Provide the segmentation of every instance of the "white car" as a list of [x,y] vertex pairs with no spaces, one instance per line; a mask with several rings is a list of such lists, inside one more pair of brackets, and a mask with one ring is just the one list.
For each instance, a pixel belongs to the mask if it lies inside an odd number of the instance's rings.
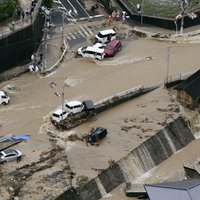
[[92,46],[87,46],[83,47],[80,47],[77,52],[79,56],[80,54],[83,57],[92,58],[100,60],[103,60],[105,55],[104,53],[104,49],[99,48]]
[[98,43],[98,42],[94,44],[93,47],[100,48],[100,49],[104,49],[106,46],[106,44],[102,43]]
[[67,118],[70,113],[67,111],[63,109],[59,108],[60,109],[55,110],[52,115],[51,118],[51,120],[58,123]]
[[12,149],[7,149],[0,152],[0,164],[2,164],[6,162],[13,161],[15,160],[20,161],[22,156],[22,152],[18,151],[20,150]]
[[76,101],[70,101],[66,103],[65,102],[65,106],[64,104],[66,110],[71,114],[73,113],[74,114],[80,112],[84,110],[84,106],[81,102],[74,100]]
[[116,39],[116,32],[112,29],[106,29],[108,30],[104,30],[100,31],[96,36],[95,34],[95,42],[104,43],[110,42],[111,41],[115,39]]
[[0,91],[0,104],[4,104],[5,105],[9,103],[10,99],[11,98],[7,96],[4,91]]

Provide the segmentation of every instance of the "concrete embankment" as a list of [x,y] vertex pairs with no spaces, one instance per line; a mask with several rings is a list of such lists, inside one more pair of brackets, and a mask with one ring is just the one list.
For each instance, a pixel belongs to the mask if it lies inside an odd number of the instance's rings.
[[[161,85],[156,85],[149,87],[145,88],[141,85],[130,89],[116,94],[105,98],[95,103],[94,102],[95,111],[95,115],[107,110],[113,107],[132,99],[149,92],[158,88]],[[69,129],[77,126],[91,118],[92,116],[87,114],[87,112],[83,111],[83,112],[72,115],[66,118],[63,122],[53,124],[58,128],[60,128],[64,130],[68,130]]]
[[107,193],[111,192],[115,188],[121,184],[125,182],[130,182],[134,180],[146,172],[150,170],[168,158],[176,152],[191,142],[194,138],[190,130],[182,117],[179,117],[167,125],[164,129],[160,131],[133,150],[125,157],[113,164],[107,169],[103,170],[97,177],[91,180],[87,183],[81,188],[72,188],[66,191],[56,199],[58,200],[62,200],[66,199],[71,200],[96,200],[101,198]]

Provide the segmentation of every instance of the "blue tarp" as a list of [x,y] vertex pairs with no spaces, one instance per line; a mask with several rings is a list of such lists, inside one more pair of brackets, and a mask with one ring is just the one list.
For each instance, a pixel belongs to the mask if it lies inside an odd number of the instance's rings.
[[7,139],[10,141],[22,140],[26,140],[30,138],[30,135],[28,134],[23,134],[25,135],[17,136],[12,136],[9,138]]

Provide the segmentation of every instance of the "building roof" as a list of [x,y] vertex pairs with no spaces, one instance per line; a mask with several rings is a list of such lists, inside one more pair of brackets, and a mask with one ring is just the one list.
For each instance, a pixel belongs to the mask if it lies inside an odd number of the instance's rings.
[[187,180],[172,182],[165,182],[157,184],[151,184],[153,185],[147,184],[144,185],[146,186],[154,187],[167,188],[174,189],[185,190],[189,190],[195,187],[200,185],[200,179],[190,179],[192,180]]
[[200,101],[200,70],[199,70],[193,74],[188,78],[176,86],[175,85],[174,89],[179,90],[183,90],[189,94],[193,99],[195,102],[199,103]]

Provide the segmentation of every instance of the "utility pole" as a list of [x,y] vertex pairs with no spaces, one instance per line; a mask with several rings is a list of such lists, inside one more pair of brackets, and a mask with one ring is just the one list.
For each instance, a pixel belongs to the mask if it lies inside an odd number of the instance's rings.
[[62,31],[61,44],[61,48],[63,44],[64,43],[63,38],[64,40],[64,12],[62,10]]
[[64,85],[63,83],[61,95],[61,99],[62,103],[61,101],[62,105],[62,124],[63,122],[63,118],[64,104]]
[[181,19],[181,26],[180,31],[180,35],[184,34],[183,33],[184,19],[184,12]]
[[50,84],[49,82],[49,87],[50,85],[51,89],[54,89],[54,93],[57,97],[61,98],[61,103],[62,117],[62,121],[63,123],[63,118],[64,104],[64,97],[65,99],[64,94],[64,84],[62,85],[61,92],[58,92],[57,88],[57,84],[55,82],[51,82]]
[[141,24],[143,24],[143,12],[144,0],[142,0],[141,7]]
[[167,47],[167,68],[166,81],[168,84],[169,72],[169,66],[170,52],[170,47]]

